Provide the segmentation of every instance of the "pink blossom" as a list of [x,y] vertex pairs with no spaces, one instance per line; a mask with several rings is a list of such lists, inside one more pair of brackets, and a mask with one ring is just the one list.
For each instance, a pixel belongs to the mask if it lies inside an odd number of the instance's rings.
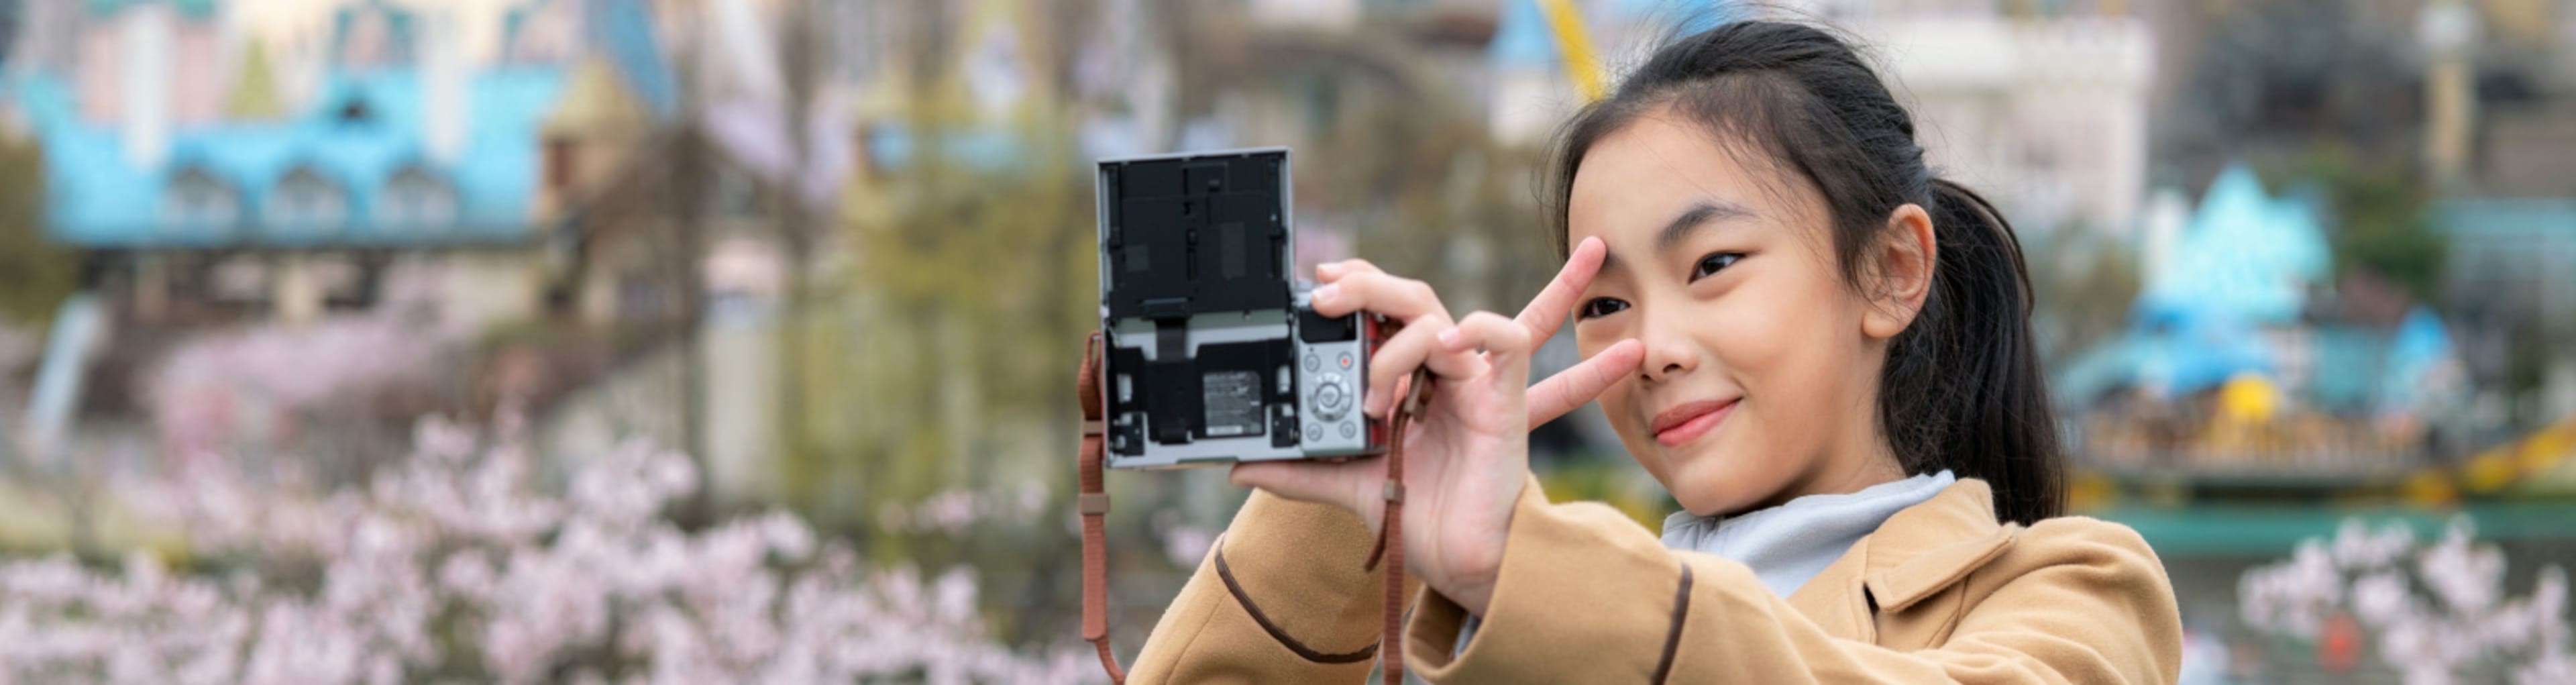
[[[2570,682],[2569,626],[2566,617],[2567,583],[2565,572],[2555,565],[2542,568],[2531,596],[2507,599],[2502,584],[2506,561],[2500,549],[2477,543],[2471,523],[2464,517],[2452,519],[2440,540],[2422,548],[2403,524],[2391,523],[2374,532],[2357,520],[2344,521],[2333,541],[2303,540],[2288,560],[2251,569],[2240,578],[2238,598],[2242,620],[2257,631],[2313,639],[2327,617],[2347,611],[2376,636],[2377,656],[2411,685],[2452,683],[2460,673],[2489,664],[2502,665],[2519,683]],[[2429,596],[2417,596],[2418,586],[2429,590]]]
[[[501,682],[606,682],[612,673],[638,683],[805,683],[921,677],[932,682],[1075,682],[1101,679],[1089,651],[1070,641],[1033,654],[994,645],[978,610],[974,575],[959,569],[926,578],[910,566],[874,571],[840,540],[823,538],[793,514],[765,513],[686,533],[659,516],[664,507],[698,486],[697,475],[683,456],[638,442],[574,462],[562,491],[543,490],[532,476],[535,462],[510,424],[488,433],[427,421],[414,431],[415,455],[390,463],[361,488],[319,489],[292,475],[256,482],[222,463],[203,459],[174,481],[129,476],[106,489],[129,509],[186,533],[190,548],[216,575],[171,571],[153,553],[132,552],[118,571],[92,571],[63,556],[0,562],[0,682],[269,683],[392,683],[432,676]],[[1024,486],[1004,494],[949,493],[912,508],[920,520],[947,527],[1039,506],[1044,492]]]

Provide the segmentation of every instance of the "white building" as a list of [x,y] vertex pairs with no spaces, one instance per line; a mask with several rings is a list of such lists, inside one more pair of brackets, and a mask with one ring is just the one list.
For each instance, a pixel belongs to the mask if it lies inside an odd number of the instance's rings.
[[[1813,0],[1776,9],[1719,2],[1703,8],[1649,3],[1653,10],[1631,11],[1625,2],[1578,2],[1588,33],[1612,78],[1645,59],[1674,22],[1710,23],[1731,18],[1777,14],[1796,21],[1825,21],[1854,35],[1916,119],[1918,134],[1937,169],[1984,192],[2025,229],[2040,231],[2063,225],[2083,225],[2125,237],[2135,235],[2146,185],[2149,98],[2155,64],[2154,38],[2146,21],[2112,12],[2017,18],[2005,16],[1990,3],[1934,0],[1872,4]],[[1497,138],[1520,145],[1540,144],[1581,102],[1543,15],[1530,0],[1506,5],[1490,57],[1494,75],[1489,118]]]
[[1883,73],[1916,117],[1918,132],[1933,164],[1945,173],[1985,192],[2025,230],[2079,225],[2129,238],[2138,230],[2146,184],[2149,97],[2155,60],[2151,33],[2145,21],[2122,17],[2087,17],[2016,21],[1995,16],[1955,15],[1899,19],[1858,29],[1872,40]]

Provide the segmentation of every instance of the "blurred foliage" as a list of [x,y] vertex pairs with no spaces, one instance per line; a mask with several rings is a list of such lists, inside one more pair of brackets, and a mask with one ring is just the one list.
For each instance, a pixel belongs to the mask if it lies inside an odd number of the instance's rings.
[[2417,301],[2434,301],[2438,298],[2448,241],[2433,231],[2427,211],[2432,189],[2415,165],[2401,160],[2370,160],[2339,144],[2320,147],[2294,169],[2291,177],[2315,183],[2328,216],[2335,264],[2339,271],[2363,270],[2389,279]]
[[846,245],[852,256],[844,293],[821,299],[792,330],[807,339],[803,385],[804,434],[789,436],[786,493],[791,501],[829,521],[849,521],[874,514],[849,508],[862,503],[917,502],[940,491],[1030,480],[1053,482],[1066,471],[1058,458],[1071,443],[1070,383],[1097,298],[1089,186],[1064,128],[1036,116],[1008,128],[1026,147],[1027,162],[1008,172],[986,173],[949,163],[937,145],[971,118],[960,98],[928,98],[908,116],[918,152],[898,181],[863,180],[846,201]]
[[[1443,82],[1411,72],[1385,57],[1396,37],[1365,34],[1337,41],[1319,38],[1301,50],[1333,56],[1321,62],[1374,78],[1280,77],[1279,90],[1298,94],[1303,105],[1314,108],[1314,143],[1297,151],[1299,209],[1351,233],[1354,253],[1391,273],[1424,280],[1436,288],[1455,317],[1480,309],[1514,313],[1550,279],[1559,265],[1531,181],[1544,158],[1540,151],[1498,145],[1489,134],[1481,110],[1460,107],[1463,98],[1437,93]],[[1314,222],[1301,218],[1301,230],[1314,230]]]
[[[1075,556],[1077,539],[1063,534],[1055,505],[1071,479],[1075,421],[1071,382],[1096,310],[1097,293],[1091,184],[1062,119],[1027,111],[1006,122],[980,121],[970,101],[951,84],[917,99],[902,116],[915,151],[904,169],[867,171],[846,190],[836,230],[846,269],[818,272],[811,299],[783,330],[801,344],[781,346],[803,356],[791,384],[804,420],[782,421],[780,491],[788,504],[823,526],[858,540],[867,557],[933,566],[964,565],[980,569],[980,584],[1011,602],[987,611],[1003,640],[1036,645],[1063,636],[1053,630],[1074,620],[1076,580],[1037,560]],[[966,494],[1010,491],[1030,483],[1044,484],[1038,514],[979,512],[971,534],[905,529],[888,513]],[[968,130],[1009,136],[1021,146],[1022,160],[1006,171],[981,170],[957,163],[940,145]],[[1122,529],[1132,556],[1153,551],[1146,539]]]
[[1618,454],[1597,454],[1545,463],[1532,463],[1549,501],[1561,502],[1586,501],[1604,503],[1622,512],[1648,530],[1661,531],[1665,517],[1682,509],[1677,501],[1632,460]]
[[[857,522],[875,514],[856,507],[919,501],[944,489],[976,489],[1028,480],[1062,483],[1073,438],[1069,385],[1084,337],[1095,325],[1097,283],[1091,180],[1062,113],[1034,106],[998,123],[980,111],[956,79],[926,81],[901,116],[917,151],[910,166],[864,177],[848,190],[843,221],[849,264],[845,292],[826,294],[792,327],[802,340],[804,428],[785,438],[788,464],[782,476],[789,501],[826,522]],[[1389,58],[1386,37],[1307,36],[1296,46],[1197,45],[1227,55],[1191,60],[1200,76],[1248,93],[1253,108],[1282,112],[1312,139],[1298,146],[1299,231],[1334,230],[1352,234],[1357,251],[1396,272],[1435,282],[1456,308],[1512,308],[1541,285],[1556,263],[1530,212],[1523,184],[1528,155],[1493,149],[1473,113],[1426,106],[1421,83]],[[1021,143],[1023,160],[1008,171],[984,171],[957,164],[938,149],[950,132],[1005,133]],[[1205,509],[1230,508],[1181,486],[1158,488],[1189,500],[1193,520]],[[1266,48],[1315,57],[1288,71],[1259,57]],[[1243,145],[1279,143],[1252,131]]]
[[2507,336],[2506,367],[2501,377],[2503,393],[2509,397],[2522,398],[2535,407],[2541,406],[2537,399],[2546,390],[2555,357],[2571,348],[2570,344],[2576,342],[2565,334],[2554,334],[2542,326],[2533,325],[2516,327]]
[[252,38],[245,49],[240,76],[225,100],[225,115],[231,119],[254,121],[274,121],[288,118],[288,108],[280,94],[265,42]]
[[0,135],[0,316],[31,322],[47,321],[78,284],[78,254],[48,243],[42,229],[44,183],[42,179],[43,157],[41,148],[32,141],[12,141]]
[[2075,225],[2041,235],[2022,233],[2034,297],[2032,327],[2046,361],[2065,360],[2115,336],[2127,325],[2131,308],[2144,283],[2135,251],[2100,232]]
[[2365,158],[2412,159],[2421,142],[2423,62],[2412,49],[2391,49],[2391,45],[2416,46],[2409,24],[2385,21],[2392,4],[2333,0],[2276,0],[2269,2],[2202,2],[2172,34],[2181,40],[2176,101],[2190,105],[2159,108],[2154,121],[2157,159],[2190,177],[2204,177],[2235,161],[2294,159],[2311,146],[2347,146]]
[[[992,616],[1006,640],[1042,640],[1075,609],[1073,577],[1040,560],[1074,556],[1077,540],[1064,534],[1058,501],[1069,498],[1075,425],[1070,382],[1098,308],[1091,167],[1073,143],[1069,119],[1040,106],[994,122],[952,80],[929,83],[900,116],[915,151],[905,168],[865,172],[845,193],[841,246],[849,257],[838,291],[820,292],[789,334],[802,338],[802,429],[783,437],[782,491],[791,505],[826,526],[857,537],[870,558],[976,566],[996,596],[1016,596],[1008,616]],[[1424,110],[1426,100],[1404,79],[1347,77],[1370,68],[1370,55],[1330,38],[1316,38],[1335,59],[1282,76],[1275,63],[1252,60],[1216,78],[1253,94],[1251,108],[1282,112],[1313,137],[1301,143],[1247,131],[1239,145],[1290,144],[1296,148],[1300,231],[1334,231],[1350,236],[1356,253],[1440,286],[1454,307],[1512,307],[1542,284],[1556,263],[1525,201],[1525,160],[1492,148],[1472,113]],[[1245,496],[1214,469],[1112,478],[1111,489],[1122,505],[1111,517],[1112,561],[1126,597],[1167,598],[1186,573],[1182,541],[1222,528]],[[1049,503],[1035,516],[986,516],[965,536],[890,526],[888,510],[919,506],[961,491],[990,492],[1029,482],[1049,484]],[[938,148],[954,132],[1007,135],[1020,144],[1021,160],[1008,170],[983,170],[957,163]],[[1631,496],[1642,513],[1653,501]]]

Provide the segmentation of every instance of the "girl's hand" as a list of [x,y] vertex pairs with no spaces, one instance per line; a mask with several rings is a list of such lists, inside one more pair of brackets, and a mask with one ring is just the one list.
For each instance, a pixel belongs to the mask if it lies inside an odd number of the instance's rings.
[[[1359,259],[1320,266],[1312,303],[1319,315],[1338,316],[1364,310],[1402,321],[1403,327],[1370,358],[1364,412],[1384,418],[1407,390],[1398,385],[1424,366],[1437,378],[1428,401],[1403,437],[1407,501],[1403,531],[1408,567],[1437,592],[1482,616],[1500,567],[1512,511],[1528,478],[1527,431],[1586,403],[1634,369],[1643,359],[1642,345],[1625,340],[1532,388],[1528,384],[1530,354],[1560,327],[1601,264],[1606,248],[1595,238],[1575,247],[1564,269],[1515,319],[1481,311],[1454,323],[1427,284],[1387,274]],[[1235,465],[1230,480],[1292,499],[1337,504],[1358,513],[1375,530],[1383,514],[1384,458],[1337,463],[1303,461],[1251,463]]]

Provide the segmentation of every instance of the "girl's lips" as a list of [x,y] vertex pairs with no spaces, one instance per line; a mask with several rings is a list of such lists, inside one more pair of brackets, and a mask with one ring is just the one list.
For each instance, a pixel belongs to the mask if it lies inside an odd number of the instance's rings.
[[1661,444],[1668,447],[1684,444],[1701,437],[1723,421],[1732,411],[1739,400],[1727,400],[1720,402],[1703,402],[1688,404],[1668,411],[1656,418],[1653,437]]

